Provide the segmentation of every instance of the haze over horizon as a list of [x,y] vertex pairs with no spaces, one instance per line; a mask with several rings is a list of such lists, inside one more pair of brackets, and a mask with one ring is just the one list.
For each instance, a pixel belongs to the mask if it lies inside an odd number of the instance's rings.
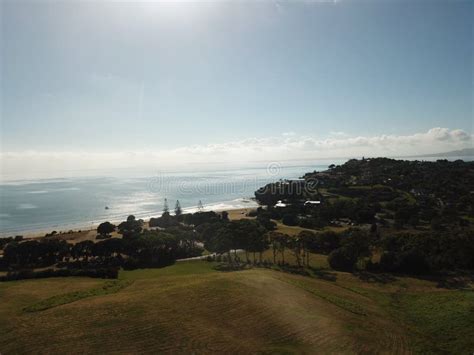
[[402,1],[398,2],[324,1],[290,3],[277,1],[252,2],[174,2],[146,1],[130,3],[95,2],[13,1],[1,1],[1,176],[28,176],[41,172],[55,176],[69,170],[199,164],[289,160],[360,156],[399,156],[435,153],[473,147],[473,3],[468,1],[450,2]]

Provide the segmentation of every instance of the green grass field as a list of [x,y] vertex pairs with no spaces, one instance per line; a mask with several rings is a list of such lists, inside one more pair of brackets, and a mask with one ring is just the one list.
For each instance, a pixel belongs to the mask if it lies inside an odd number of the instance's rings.
[[329,271],[332,277],[324,277],[324,256],[312,256],[312,261],[322,270],[307,276],[294,275],[281,271],[256,268],[242,271],[224,272],[215,270],[216,264],[203,261],[181,262],[163,269],[147,269],[121,272],[119,280],[114,281],[85,278],[65,278],[17,281],[0,283],[0,354],[37,353],[43,354],[62,353],[278,353],[384,353],[431,352],[472,353],[474,349],[474,295],[473,289],[449,290],[436,287],[436,282],[409,278],[360,278],[352,274]]

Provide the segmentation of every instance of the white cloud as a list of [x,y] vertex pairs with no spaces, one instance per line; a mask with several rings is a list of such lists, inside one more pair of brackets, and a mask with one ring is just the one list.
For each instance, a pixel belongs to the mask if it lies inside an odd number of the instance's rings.
[[182,167],[191,164],[206,164],[220,162],[244,163],[264,160],[268,161],[349,157],[374,156],[398,156],[437,153],[447,151],[473,147],[474,136],[462,130],[436,127],[425,132],[405,135],[351,136],[340,132],[323,139],[310,136],[284,133],[280,136],[261,138],[251,138],[219,144],[215,144],[184,146],[176,149],[169,149],[138,151],[90,152],[45,152],[33,151],[1,153],[1,175],[3,179],[14,177],[28,178],[41,173],[50,176],[61,176],[66,171],[72,173],[87,169],[138,168],[149,168]]

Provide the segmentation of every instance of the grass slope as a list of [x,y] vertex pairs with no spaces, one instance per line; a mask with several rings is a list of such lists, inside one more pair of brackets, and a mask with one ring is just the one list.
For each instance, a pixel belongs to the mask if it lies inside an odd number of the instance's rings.
[[[163,269],[147,269],[122,272],[118,281],[111,287],[110,281],[75,278],[18,281],[0,283],[0,351],[4,354],[29,353],[153,353],[161,352],[182,353],[293,353],[426,352],[452,351],[459,353],[473,351],[474,341],[468,334],[474,334],[473,303],[472,292],[437,289],[433,282],[404,278],[392,280],[386,284],[361,280],[351,274],[335,273],[336,281],[329,281],[319,278],[317,273],[307,277],[266,269],[255,269],[233,272],[219,272],[214,269],[215,264],[202,261],[181,262]],[[47,304],[53,306],[26,313],[25,308]],[[69,302],[56,302],[70,299],[71,294],[84,296]]]
[[99,287],[86,290],[76,291],[58,295],[47,298],[36,303],[30,305],[22,309],[27,312],[34,312],[43,311],[47,309],[59,306],[77,301],[85,298],[90,297],[105,295],[118,292],[122,289],[130,285],[134,281],[117,281],[115,280],[106,282]]

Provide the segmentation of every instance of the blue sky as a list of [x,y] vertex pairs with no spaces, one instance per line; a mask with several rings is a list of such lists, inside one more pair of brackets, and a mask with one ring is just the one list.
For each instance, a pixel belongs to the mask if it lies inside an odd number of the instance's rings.
[[[262,151],[262,143],[278,146],[289,140],[297,142],[308,139],[319,144],[308,147],[315,155],[324,143],[358,138],[381,139],[385,136],[410,138],[443,133],[450,136],[412,149],[413,152],[472,146],[473,120],[473,1],[467,1],[264,1],[186,2],[10,1],[1,1],[2,153],[18,154],[25,152],[39,154],[67,152],[89,154],[127,152],[199,151],[251,145],[256,142],[256,150]],[[446,131],[429,131],[438,127]],[[328,155],[344,152],[328,151]]]

